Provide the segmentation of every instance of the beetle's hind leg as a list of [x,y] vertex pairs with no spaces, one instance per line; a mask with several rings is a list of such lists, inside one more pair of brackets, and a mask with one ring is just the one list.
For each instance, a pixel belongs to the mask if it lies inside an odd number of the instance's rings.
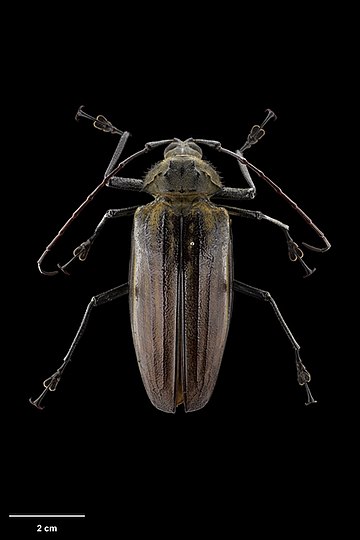
[[306,406],[312,403],[316,403],[310,391],[308,384],[311,379],[310,373],[307,370],[301,360],[299,350],[300,352],[300,347],[286,323],[276,303],[269,292],[257,288],[236,280],[233,280],[233,289],[236,291],[258,299],[266,301],[270,303],[282,327],[293,347],[295,351],[295,358],[297,374],[297,378],[299,385],[304,386],[307,393],[307,399]]
[[127,294],[128,294],[128,282],[119,286],[95,296],[91,299],[87,307],[79,328],[71,345],[61,365],[54,374],[45,380],[43,384],[45,388],[38,398],[34,400],[30,399],[30,403],[40,409],[43,409],[41,403],[48,391],[55,391],[63,373],[67,365],[70,361],[75,350],[86,328],[92,309],[97,306],[110,302]]

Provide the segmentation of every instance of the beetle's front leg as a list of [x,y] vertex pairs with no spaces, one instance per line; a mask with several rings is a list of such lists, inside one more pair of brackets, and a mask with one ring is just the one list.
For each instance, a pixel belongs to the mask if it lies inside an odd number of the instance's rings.
[[92,236],[75,248],[73,252],[73,256],[66,264],[62,265],[58,265],[58,268],[66,274],[68,274],[66,268],[77,258],[81,261],[85,261],[92,245],[95,240],[100,233],[105,224],[109,219],[114,218],[129,216],[133,215],[138,207],[138,206],[131,207],[120,209],[111,209],[106,212],[102,219],[97,226]]

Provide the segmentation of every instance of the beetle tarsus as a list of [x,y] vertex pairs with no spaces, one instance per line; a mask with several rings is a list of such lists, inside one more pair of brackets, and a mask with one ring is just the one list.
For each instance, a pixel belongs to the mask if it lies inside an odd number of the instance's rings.
[[73,252],[74,258],[78,258],[81,261],[85,261],[87,257],[91,247],[92,243],[90,239],[88,239],[79,246],[75,248]]
[[269,120],[273,118],[276,120],[277,118],[274,112],[269,109],[266,109],[267,115],[263,122],[259,125],[253,125],[245,143],[240,150],[241,154],[243,152],[258,142],[265,134],[264,126],[268,123]]
[[91,240],[89,238],[88,240],[84,242],[73,250],[73,257],[66,263],[63,265],[57,264],[57,266],[61,272],[68,276],[71,274],[65,269],[76,259],[78,259],[82,262],[85,261],[87,257],[92,244]]
[[297,260],[302,259],[304,255],[303,251],[299,248],[298,244],[292,240],[292,239],[288,234],[288,239],[287,243],[288,247],[288,253],[289,257],[292,262],[296,262]]
[[55,391],[60,380],[61,379],[62,371],[59,369],[51,376],[44,381],[43,382],[44,389],[37,399],[33,400],[31,397],[29,400],[30,403],[40,410],[43,410],[44,408],[41,404],[42,401],[48,392],[49,391],[53,392],[54,391]]
[[62,372],[58,369],[53,375],[48,378],[43,382],[43,386],[50,391],[55,391],[59,382],[61,378]]
[[258,125],[254,125],[251,129],[247,139],[247,143],[250,145],[256,144],[265,134],[265,130],[263,129]]
[[296,350],[296,360],[297,378],[299,385],[302,386],[311,381],[311,377],[310,373],[307,370],[302,362],[300,357],[299,350]]
[[98,129],[102,131],[114,134],[122,135],[124,131],[122,131],[117,128],[109,121],[103,116],[102,115],[98,115],[93,123],[93,126]]
[[117,128],[109,121],[105,117],[101,115],[94,117],[88,114],[83,111],[84,105],[79,107],[79,108],[75,116],[75,120],[78,121],[80,117],[83,117],[93,121],[93,126],[98,129],[109,133],[121,135],[124,133]]
[[304,278],[308,277],[315,272],[316,268],[312,269],[307,265],[303,259],[304,253],[295,241],[291,237],[287,231],[285,231],[286,237],[287,238],[288,254],[290,261],[294,262],[299,261],[305,272]]
[[305,367],[300,358],[299,350],[296,350],[296,359],[297,379],[300,386],[304,386],[307,394],[307,401],[304,405],[309,405],[316,402],[312,395],[308,384],[311,379],[311,375]]

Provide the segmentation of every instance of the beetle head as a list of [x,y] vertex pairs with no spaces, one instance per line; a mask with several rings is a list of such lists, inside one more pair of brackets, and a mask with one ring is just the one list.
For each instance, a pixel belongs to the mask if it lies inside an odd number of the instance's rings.
[[158,163],[149,171],[144,180],[143,186],[143,190],[155,196],[160,195],[180,196],[181,197],[188,196],[192,197],[200,194],[210,196],[220,190],[222,185],[219,176],[211,165],[202,159],[202,150],[191,138],[184,141],[175,138],[166,148],[164,152],[164,160]]
[[182,141],[179,139],[175,138],[173,142],[172,142],[165,148],[164,155],[165,159],[170,157],[185,156],[194,156],[201,159],[202,157],[202,151],[200,147],[194,142],[192,138]]

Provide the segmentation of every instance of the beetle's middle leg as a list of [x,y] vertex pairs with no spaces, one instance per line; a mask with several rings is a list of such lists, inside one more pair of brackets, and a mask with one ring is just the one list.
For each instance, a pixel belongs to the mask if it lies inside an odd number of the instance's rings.
[[307,401],[306,405],[316,402],[312,396],[308,384],[310,381],[311,377],[301,360],[299,352],[300,350],[300,346],[295,339],[284,319],[276,303],[269,292],[257,288],[236,280],[233,280],[233,289],[236,291],[258,299],[266,301],[270,303],[282,327],[293,347],[295,351],[295,357],[298,383],[302,386],[304,385],[307,393]]
[[226,205],[222,206],[228,211],[230,215],[247,218],[266,221],[271,223],[282,229],[285,235],[288,249],[288,254],[289,258],[292,262],[299,261],[305,272],[304,278],[311,275],[315,272],[316,268],[310,269],[303,259],[303,252],[295,241],[291,237],[289,233],[289,226],[276,219],[266,215],[260,211],[256,211],[238,208],[239,207],[232,207]]
[[87,307],[78,330],[72,343],[62,362],[61,366],[48,378],[43,383],[45,389],[36,400],[30,399],[30,402],[38,408],[42,409],[41,403],[48,391],[55,391],[63,373],[67,365],[70,361],[75,350],[85,330],[93,308],[112,301],[125,295],[128,294],[128,282],[112,289],[92,297]]
[[91,236],[84,242],[83,242],[73,250],[73,257],[66,263],[62,266],[58,265],[58,268],[62,270],[65,273],[67,273],[66,269],[77,257],[80,261],[84,261],[87,257],[91,247],[93,243],[103,228],[105,224],[109,219],[123,217],[128,216],[132,216],[135,212],[138,206],[129,207],[120,209],[109,209],[104,215],[102,219],[97,226],[92,236]]

